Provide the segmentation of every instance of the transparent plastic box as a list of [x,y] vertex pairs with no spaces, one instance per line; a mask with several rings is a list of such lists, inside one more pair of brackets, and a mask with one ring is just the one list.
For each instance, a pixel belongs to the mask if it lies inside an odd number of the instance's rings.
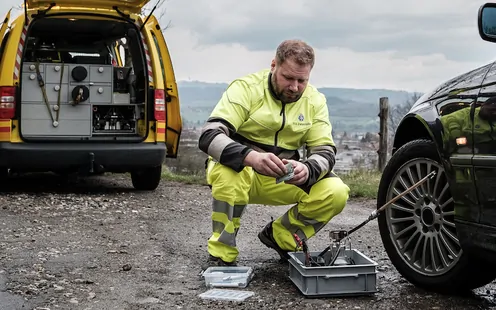
[[205,283],[207,287],[227,287],[246,288],[253,277],[253,271],[252,267],[244,267],[238,266],[234,267],[224,266],[220,266],[216,267],[210,267],[204,271],[202,275],[205,279]]

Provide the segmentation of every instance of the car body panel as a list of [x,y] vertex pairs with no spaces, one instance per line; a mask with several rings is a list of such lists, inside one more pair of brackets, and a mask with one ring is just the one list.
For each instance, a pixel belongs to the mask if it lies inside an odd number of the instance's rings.
[[156,64],[162,64],[155,69],[156,74],[155,77],[164,85],[166,92],[166,121],[161,123],[158,132],[164,135],[167,147],[167,157],[172,158],[176,158],[178,153],[179,142],[182,129],[182,122],[177,85],[174,72],[167,45],[158,21],[154,16],[150,16],[145,27],[147,30],[147,34],[150,38],[149,46],[155,50],[154,56]]
[[[481,214],[479,224],[496,226],[496,127],[496,118],[488,120],[479,116],[482,111],[481,104],[485,101],[491,98],[494,100],[496,96],[496,64],[493,64],[485,79],[480,91],[477,104],[473,108],[473,139],[474,149],[473,162],[475,178],[475,186],[477,187]],[[487,110],[487,105],[483,108]]]
[[[460,75],[443,83],[433,91],[424,95],[413,105],[408,114],[404,117],[395,134],[394,147],[393,152],[412,137],[410,132],[412,124],[412,119],[416,119],[418,124],[425,132],[425,136],[436,143],[443,166],[446,173],[455,205],[455,218],[470,222],[479,223],[481,219],[481,211],[479,205],[479,199],[480,195],[477,190],[476,177],[473,165],[474,150],[472,133],[473,129],[473,113],[481,87],[487,81],[486,76],[494,65],[490,63]],[[465,144],[459,144],[465,140]]]

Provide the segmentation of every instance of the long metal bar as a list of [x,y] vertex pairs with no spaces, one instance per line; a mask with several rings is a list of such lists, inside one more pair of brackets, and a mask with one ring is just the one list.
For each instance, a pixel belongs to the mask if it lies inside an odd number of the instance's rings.
[[[378,217],[382,211],[395,202],[416,188],[425,182],[429,179],[434,177],[436,175],[436,171],[432,171],[426,176],[410,187],[398,195],[393,198],[378,209],[373,211],[366,220],[353,228],[347,232],[345,238],[349,236],[352,233],[366,225],[370,221]],[[322,257],[325,253],[331,249],[331,245],[327,246],[317,257]]]

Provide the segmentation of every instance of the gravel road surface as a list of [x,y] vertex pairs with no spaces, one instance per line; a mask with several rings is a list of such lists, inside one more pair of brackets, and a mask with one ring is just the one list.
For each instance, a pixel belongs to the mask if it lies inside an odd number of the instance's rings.
[[[210,234],[210,196],[208,187],[165,182],[154,192],[138,192],[133,190],[130,180],[126,175],[100,176],[69,183],[49,174],[38,174],[14,178],[0,196],[0,309],[238,309],[489,309],[496,306],[493,296],[496,292],[496,285],[491,284],[477,290],[468,296],[442,296],[418,289],[402,279],[388,260],[379,238],[376,221],[371,222],[355,233],[353,246],[378,263],[377,286],[378,292],[371,296],[340,298],[305,298],[288,277],[288,265],[279,263],[277,254],[260,243],[256,235],[271,217],[278,217],[288,207],[249,206],[243,218],[238,240],[240,252],[239,265],[254,267],[255,276],[245,291],[252,291],[255,295],[242,302],[232,302],[203,300],[197,296],[207,290],[199,273],[206,258],[206,242]],[[374,207],[374,201],[351,200],[345,210],[308,243],[311,251],[320,251],[328,245],[328,230],[350,228],[366,219]]]

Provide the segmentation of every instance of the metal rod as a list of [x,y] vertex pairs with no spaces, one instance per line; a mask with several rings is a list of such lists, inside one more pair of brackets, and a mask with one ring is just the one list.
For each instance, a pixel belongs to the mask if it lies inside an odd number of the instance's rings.
[[[422,184],[429,179],[434,177],[436,175],[436,171],[432,171],[426,176],[410,187],[398,195],[393,198],[378,209],[373,211],[366,220],[348,231],[345,238],[349,236],[352,233],[366,225],[370,221],[378,217],[380,213],[386,208]],[[326,252],[330,250],[331,246],[327,246],[317,257],[322,257]]]

